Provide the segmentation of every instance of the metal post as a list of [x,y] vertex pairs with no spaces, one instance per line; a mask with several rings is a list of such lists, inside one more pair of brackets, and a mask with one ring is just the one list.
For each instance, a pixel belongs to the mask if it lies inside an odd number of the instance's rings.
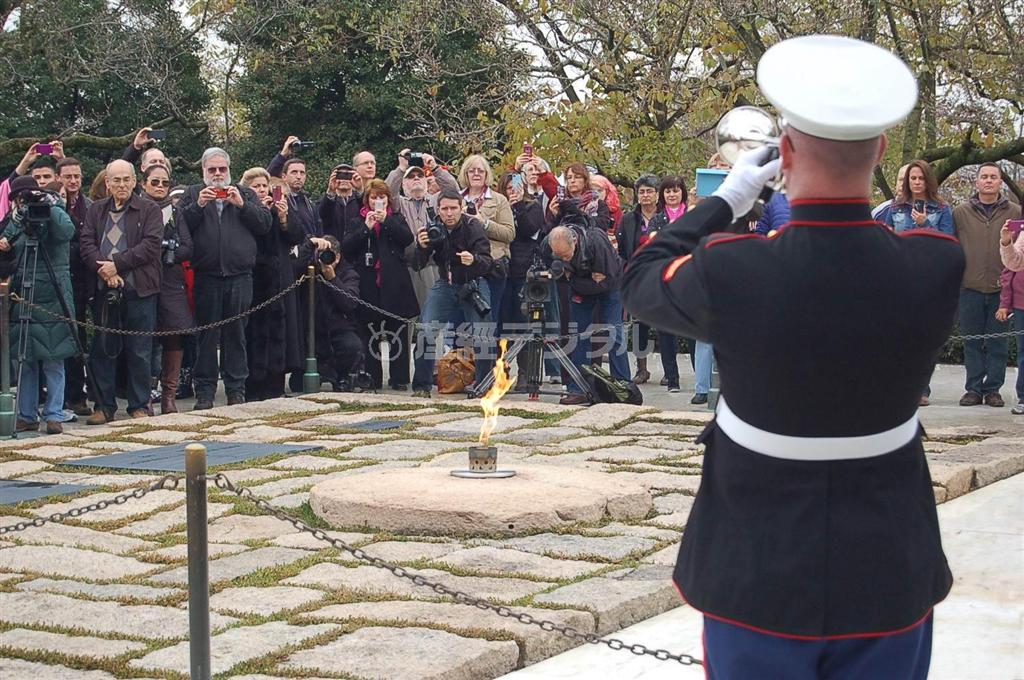
[[315,306],[316,284],[315,269],[311,264],[306,271],[309,278],[308,285],[308,316],[306,369],[303,375],[303,393],[319,393],[321,380],[317,364],[315,344],[315,317],[316,313]]
[[190,674],[191,680],[210,680],[211,672],[207,520],[206,447],[200,444],[189,444],[185,450],[188,559]]
[[10,388],[10,370],[11,366],[10,343],[10,322],[9,318],[10,302],[10,281],[5,281],[0,284],[0,329],[0,436],[9,437],[13,436],[15,432],[15,400]]

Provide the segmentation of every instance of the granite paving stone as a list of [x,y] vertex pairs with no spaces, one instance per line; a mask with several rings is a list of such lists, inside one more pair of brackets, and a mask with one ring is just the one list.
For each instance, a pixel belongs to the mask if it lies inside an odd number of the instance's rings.
[[26,460],[11,460],[9,461],[0,462],[0,478],[5,479],[11,479],[19,476],[42,471],[51,467],[49,463],[40,461]]
[[[441,625],[457,634],[476,635],[478,631],[497,631],[515,636],[522,649],[521,660],[526,666],[575,646],[574,641],[562,635],[507,619],[469,605],[445,603],[406,601],[385,601],[381,602],[332,605],[296,617],[301,621],[337,621],[342,622],[363,620],[381,623],[405,623]],[[590,612],[546,609],[530,607],[513,607],[514,612],[528,614],[539,620],[549,620],[585,632],[594,632],[594,617]]]
[[[151,551],[142,554],[141,557],[152,558],[161,558],[173,560],[182,560],[187,559],[188,543],[183,543]],[[209,558],[213,558],[242,552],[251,548],[245,545],[225,543],[208,543],[207,549]]]
[[304,476],[290,477],[249,487],[254,494],[261,498],[271,498],[295,492],[301,490],[305,490],[319,482],[327,479],[327,475],[308,475]]
[[345,457],[373,460],[405,460],[431,457],[441,452],[455,450],[465,450],[468,445],[464,442],[454,442],[425,439],[400,439],[393,441],[388,441],[358,446],[345,453]]
[[[442,557],[463,547],[460,543],[443,543],[408,541],[384,541],[382,542],[367,544],[361,548],[368,554],[390,562],[410,562],[425,559],[434,559]],[[343,555],[343,559],[355,559],[347,555]]]
[[304,669],[378,680],[476,680],[496,677],[516,668],[519,655],[518,645],[513,641],[489,641],[463,637],[443,631],[421,628],[398,628],[366,627],[344,636],[333,642],[312,649],[294,652],[279,667],[283,669]]
[[641,438],[634,437],[643,443],[643,445],[652,448],[658,448],[667,449],[678,452],[682,455],[687,456],[696,456],[704,451],[704,444],[698,444],[691,440],[687,440],[675,439],[667,437],[653,437],[645,436]]
[[323,591],[309,588],[281,586],[247,587],[227,588],[210,597],[210,609],[230,614],[234,612],[260,616],[270,616],[282,611],[297,608],[322,599],[326,596]]
[[147,648],[146,643],[123,640],[114,640],[85,636],[75,636],[16,628],[0,633],[0,646],[32,651],[56,653],[73,656],[96,657],[113,657]]
[[926,454],[929,470],[933,484],[941,486],[946,492],[944,500],[949,500],[964,495],[970,491],[975,475],[975,469],[973,463],[947,462],[943,454]]
[[301,430],[265,425],[257,425],[236,430],[228,434],[214,435],[207,437],[211,440],[227,442],[256,442],[265,443],[282,442],[286,440],[300,440],[310,433]]
[[[115,530],[114,533],[136,536],[153,536],[165,533],[175,527],[186,524],[186,513],[184,505],[176,508],[156,513],[142,520],[137,521]],[[219,517],[233,509],[235,505],[228,503],[208,503],[207,508],[208,519]]]
[[[294,626],[284,622],[276,621],[259,625],[231,629],[212,637],[210,643],[210,672],[214,675],[225,673],[238,664],[265,656],[290,645],[300,644],[308,639],[336,630],[339,626],[332,624],[324,624],[305,626]],[[156,650],[139,659],[130,661],[128,667],[148,671],[165,671],[188,673],[190,666],[190,654],[188,640],[172,646]]]
[[129,584],[108,584],[104,585],[88,583],[72,580],[57,580],[46,578],[38,578],[16,585],[16,589],[21,591],[42,592],[69,595],[82,595],[99,600],[155,600],[179,594],[184,592],[176,588],[168,588]]
[[675,566],[681,546],[677,543],[668,546],[642,559],[642,563],[648,563],[665,566]]
[[2,572],[0,575],[0,584],[6,583],[19,580],[25,577],[25,575],[21,573],[17,572]]
[[500,434],[492,437],[492,441],[512,443],[526,445],[546,445],[581,436],[590,433],[585,428],[560,426],[526,429]]
[[683,530],[688,522],[689,511],[683,511],[670,513],[661,514],[649,520],[645,520],[645,524],[661,527]]
[[318,413],[332,411],[337,411],[338,407],[334,404],[319,402],[296,398],[279,398],[229,406],[222,406],[207,410],[203,412],[204,416],[225,418],[233,420],[247,420],[257,418],[265,418],[287,414],[291,415],[305,413]]
[[660,514],[664,514],[680,512],[684,512],[688,513],[691,509],[694,501],[694,497],[689,495],[678,493],[673,493],[654,497],[654,506],[656,511]]
[[646,472],[613,472],[614,477],[623,481],[636,482],[653,491],[662,490],[669,490],[680,491],[695,495],[702,477],[698,474],[676,474],[654,471]]
[[975,474],[972,488],[979,488],[1024,471],[1024,447],[1020,439],[993,437],[983,441],[967,444],[956,451],[950,451],[943,454],[943,461],[947,463],[966,463],[974,466]]
[[153,448],[153,444],[148,444],[137,442],[118,441],[116,442],[99,440],[80,444],[82,446],[93,450],[93,455],[102,455],[142,450],[146,449]]
[[436,413],[436,409],[425,408],[423,409],[409,409],[390,411],[368,411],[331,413],[311,418],[295,423],[289,426],[300,429],[313,429],[321,427],[329,427],[343,429],[347,429],[356,424],[371,420],[381,420],[410,421],[411,417]]
[[479,546],[460,550],[450,553],[432,561],[464,570],[485,573],[508,574],[521,574],[550,580],[574,579],[601,569],[603,565],[591,562],[552,558],[524,551],[486,546]]
[[[125,519],[150,512],[170,506],[183,504],[185,500],[185,493],[180,491],[164,490],[156,490],[139,499],[132,499],[121,505],[112,505],[106,509],[94,511],[80,517],[78,521],[91,523]],[[120,494],[116,492],[104,492],[80,497],[67,502],[49,504],[30,510],[34,515],[42,517],[57,513],[65,512],[73,508],[83,507],[101,500],[108,500]]]
[[236,469],[223,471],[223,474],[227,477],[234,483],[242,483],[265,480],[280,477],[287,473],[278,470],[259,468],[249,468],[247,469]]
[[665,422],[674,422],[690,424],[705,424],[713,420],[715,414],[711,411],[652,411],[641,415],[639,419],[644,421]]
[[[211,584],[240,577],[264,568],[285,565],[309,556],[309,551],[277,547],[264,547],[242,553],[215,559],[209,562],[209,579]],[[188,573],[187,566],[181,566],[153,576],[148,579],[154,583],[188,584]]]
[[[89,548],[121,554],[126,554],[137,550],[158,547],[155,543],[139,539],[61,523],[49,523],[39,527],[13,534],[10,537],[23,544],[52,545]],[[24,520],[26,518],[13,516],[0,516],[0,526],[13,524]]]
[[584,410],[579,411],[560,421],[559,425],[567,427],[576,427],[597,430],[616,429],[616,434],[627,434],[617,428],[623,423],[643,412],[653,410],[647,407],[624,404],[612,404],[601,403],[595,404]]
[[658,543],[655,539],[632,536],[620,536],[598,537],[545,533],[493,542],[491,544],[541,554],[568,559],[589,558],[618,561],[638,552],[642,552],[654,547]]
[[208,529],[208,540],[212,543],[237,543],[252,540],[272,539],[294,532],[296,528],[289,523],[268,515],[248,515],[236,514],[218,518],[210,523]]
[[286,510],[299,508],[309,501],[310,491],[305,491],[276,497],[268,500],[269,505]]
[[635,445],[628,446],[617,446],[594,449],[587,452],[589,460],[614,463],[621,463],[644,462],[672,457],[673,453],[666,450]]
[[[382,569],[370,566],[348,567],[331,563],[322,563],[310,567],[295,576],[281,581],[285,585],[320,586],[332,589],[341,588],[354,592],[381,594],[393,596],[406,596],[422,600],[432,600],[444,598],[429,588],[415,585],[408,579],[398,577]],[[534,594],[551,587],[553,583],[511,578],[500,578],[465,576],[456,576],[444,571],[432,569],[418,569],[414,572],[424,577],[487,599],[509,602]]]
[[[484,421],[483,417],[475,416],[418,428],[417,433],[430,436],[444,436],[450,433],[460,433],[466,435],[479,435]],[[514,416],[498,415],[493,433],[503,433],[535,423],[535,420]]]
[[[18,625],[54,627],[61,626],[75,626],[91,632],[135,636],[152,639],[165,639],[184,638],[189,634],[188,609],[153,605],[137,605],[82,600],[61,595],[29,592],[0,593],[0,621]],[[210,613],[211,628],[219,629],[236,622],[236,618]]]
[[25,661],[20,659],[0,657],[0,678],[15,680],[30,678],[41,680],[116,680],[114,676],[104,671],[96,670],[85,671],[66,667],[66,666]]
[[140,561],[132,558],[94,551],[61,546],[41,545],[22,545],[0,549],[0,569],[100,580],[105,579],[114,579],[143,574],[158,569],[159,565]]
[[44,445],[20,450],[20,454],[28,457],[53,461],[57,461],[80,458],[91,455],[95,455],[95,451],[87,448],[75,446]]
[[703,432],[705,426],[701,425],[690,425],[677,423],[639,421],[630,424],[618,430],[617,433],[627,435],[675,435],[690,436],[695,437]]
[[305,455],[296,455],[276,462],[269,465],[270,468],[281,470],[320,470],[345,466],[353,464],[351,460],[339,459],[327,456]]
[[160,444],[173,444],[197,441],[200,437],[199,433],[170,430],[149,430],[128,435],[133,439]]
[[72,473],[49,471],[44,471],[22,477],[21,481],[37,481],[47,483],[69,483],[102,487],[112,487],[116,488],[147,485],[159,479],[159,475],[151,474],[147,475],[139,474],[118,474],[114,473],[106,474],[82,473],[76,472]]
[[539,453],[554,454],[578,450],[588,450],[621,445],[634,441],[636,437],[617,435],[589,435],[566,440],[540,448],[534,450]]
[[671,579],[647,580],[623,580],[611,578],[597,577],[573,583],[535,597],[533,603],[564,606],[592,611],[597,617],[597,634],[604,635],[678,606],[682,603]]
[[671,540],[679,537],[678,531],[657,528],[639,525],[633,525],[621,523],[611,523],[602,527],[598,531],[601,533],[621,534],[633,536],[637,536],[659,540]]
[[[330,549],[331,545],[318,539],[306,532],[296,532],[273,539],[270,544],[283,547],[312,550]],[[372,540],[375,535],[371,533],[341,532],[327,530],[326,534],[330,537],[340,540],[350,545],[358,546]]]

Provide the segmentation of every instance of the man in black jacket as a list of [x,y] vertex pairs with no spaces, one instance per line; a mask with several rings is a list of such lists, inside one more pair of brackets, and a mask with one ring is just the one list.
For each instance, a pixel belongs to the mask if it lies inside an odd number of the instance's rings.
[[311,237],[323,237],[324,231],[319,214],[308,195],[304,190],[307,178],[306,164],[303,159],[293,156],[292,144],[300,141],[295,135],[288,137],[284,143],[281,150],[271,161],[266,169],[272,177],[281,177],[288,185],[290,192],[287,198],[289,206],[289,219],[297,221],[302,227],[304,232]]
[[440,238],[431,240],[429,228],[417,233],[418,246],[412,265],[414,269],[421,269],[431,260],[438,266],[439,277],[431,289],[421,314],[421,322],[424,326],[418,339],[412,388],[415,396],[430,396],[434,362],[437,353],[443,351],[445,334],[449,325],[460,318],[476,326],[490,317],[490,292],[486,277],[492,266],[490,243],[480,221],[463,215],[463,197],[451,189],[442,191],[438,199],[438,213],[443,231]]
[[[252,276],[257,250],[256,237],[269,231],[272,221],[271,213],[260,204],[253,190],[230,183],[230,156],[222,149],[214,147],[206,150],[201,158],[205,184],[189,186],[180,202],[180,214],[186,221],[194,242],[194,255],[190,264],[195,274],[196,324],[205,325],[235,316],[250,308],[252,297]],[[248,369],[245,339],[245,318],[219,328],[203,332],[198,335],[198,354],[194,373],[196,396],[195,411],[212,408],[217,382],[218,364],[217,349],[220,342],[220,368],[229,404],[244,403]]]
[[[563,261],[570,288],[570,318],[578,335],[572,345],[571,360],[578,367],[592,362],[590,335],[595,312],[598,308],[609,329],[611,344],[608,351],[611,373],[616,379],[630,380],[630,372],[626,351],[626,342],[619,289],[622,277],[621,261],[605,231],[592,225],[587,217],[571,210],[572,203],[567,202],[563,207],[563,223],[553,229],[547,239],[545,250],[549,250],[552,258]],[[576,384],[570,383],[560,403],[573,405],[586,404],[589,400]]]

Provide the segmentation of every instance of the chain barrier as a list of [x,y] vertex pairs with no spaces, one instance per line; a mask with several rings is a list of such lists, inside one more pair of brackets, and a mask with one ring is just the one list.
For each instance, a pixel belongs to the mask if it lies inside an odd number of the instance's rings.
[[184,477],[179,475],[172,475],[168,474],[146,487],[140,487],[128,492],[117,495],[108,500],[101,500],[86,506],[71,509],[62,513],[55,513],[48,516],[25,521],[6,526],[0,526],[0,536],[10,533],[23,531],[32,527],[41,527],[49,523],[57,523],[95,511],[102,510],[114,505],[121,505],[133,499],[140,499],[153,491],[162,490],[175,490]]
[[663,649],[651,649],[639,643],[630,644],[614,638],[605,639],[593,633],[582,632],[570,626],[538,618],[525,613],[517,613],[508,607],[494,604],[486,600],[428,579],[405,568],[388,562],[349,545],[340,539],[330,537],[326,531],[311,526],[301,519],[293,517],[258,497],[249,489],[236,487],[222,472],[206,476],[218,487],[253,503],[260,509],[325,543],[349,553],[359,560],[387,571],[398,577],[408,579],[418,586],[429,588],[439,594],[454,598],[457,602],[495,613],[501,617],[512,619],[524,624],[537,626],[548,632],[556,632],[571,639],[595,645],[603,645],[615,650],[625,649],[638,656],[650,656],[663,661],[675,661],[683,665],[704,665],[701,660],[687,654],[673,654]]
[[[142,331],[127,329],[110,328],[101,326],[89,321],[80,321],[51,311],[37,304],[29,302],[16,293],[11,293],[12,299],[17,303],[39,312],[54,319],[98,333],[127,336],[146,337],[164,337],[194,334],[218,328],[236,322],[253,314],[271,305],[285,297],[309,279],[309,274],[304,274],[291,284],[272,297],[232,317],[189,329],[161,331]],[[16,319],[11,323],[17,323]]]

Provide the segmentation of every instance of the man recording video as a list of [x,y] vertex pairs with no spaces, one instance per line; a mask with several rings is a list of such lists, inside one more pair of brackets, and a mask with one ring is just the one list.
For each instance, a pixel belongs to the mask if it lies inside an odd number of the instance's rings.
[[[490,243],[480,222],[463,214],[463,197],[457,192],[450,189],[441,192],[438,199],[437,218],[432,220],[426,229],[417,234],[418,247],[412,263],[413,269],[422,269],[431,260],[438,266],[439,277],[429,292],[421,316],[422,329],[418,339],[412,388],[415,395],[429,397],[433,381],[433,363],[443,351],[445,333],[449,324],[461,319],[474,325],[490,318],[490,292],[486,277],[492,266]],[[433,346],[428,348],[428,333],[434,336]]]
[[[608,353],[611,373],[616,379],[629,380],[630,374],[626,350],[626,343],[619,289],[622,276],[621,261],[606,233],[592,224],[587,216],[581,214],[575,201],[565,200],[562,205],[563,221],[550,232],[543,249],[550,252],[549,257],[564,262],[564,275],[570,286],[570,317],[580,335],[572,347],[571,357],[573,364],[579,367],[592,362],[590,335],[595,311],[599,309],[605,324],[611,327],[611,346]],[[573,405],[589,403],[589,399],[573,381],[559,403]]]

